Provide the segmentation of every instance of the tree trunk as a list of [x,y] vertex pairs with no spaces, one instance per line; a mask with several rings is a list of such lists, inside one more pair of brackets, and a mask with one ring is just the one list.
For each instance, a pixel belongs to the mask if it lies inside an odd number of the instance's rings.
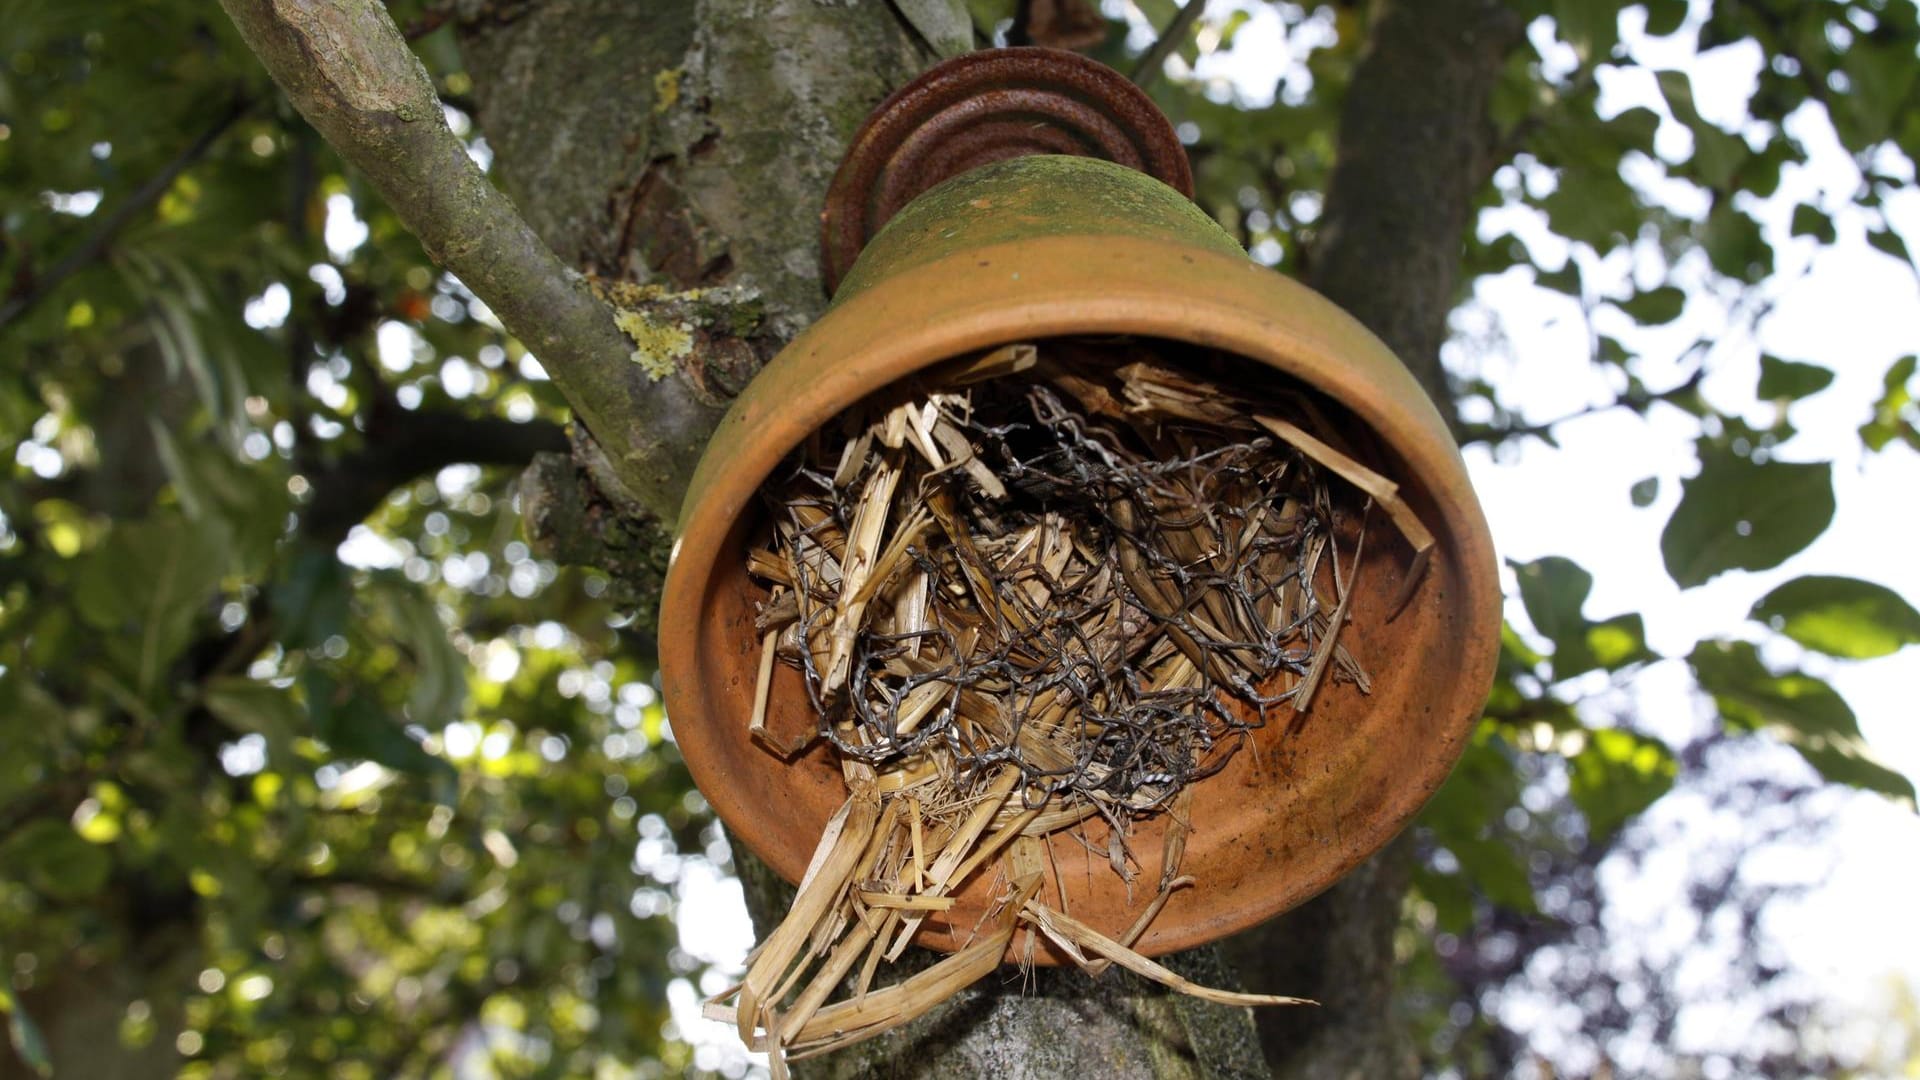
[[[95,1080],[160,1080],[178,1075],[182,1061],[174,1039],[185,1027],[184,995],[202,961],[197,928],[175,919],[147,932],[136,932],[126,951],[107,962],[89,964],[69,956],[43,955],[33,988],[20,994],[22,1003],[39,1028],[60,1076]],[[0,1039],[0,1080],[40,1080],[38,1076]]]

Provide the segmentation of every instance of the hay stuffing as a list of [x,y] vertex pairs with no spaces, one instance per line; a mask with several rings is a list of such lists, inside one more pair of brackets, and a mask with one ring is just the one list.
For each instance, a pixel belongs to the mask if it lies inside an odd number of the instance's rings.
[[[815,434],[764,487],[769,526],[748,567],[771,591],[759,614],[762,654],[751,731],[766,742],[766,696],[775,663],[797,666],[848,782],[849,798],[827,825],[786,920],[756,948],[742,984],[707,1006],[775,1062],[832,1051],[912,1020],[995,968],[1013,945],[1030,957],[1038,936],[1093,974],[1115,964],[1183,992],[1230,1005],[1293,1004],[1297,999],[1215,991],[1191,983],[1131,949],[1176,889],[1207,886],[1179,873],[1194,785],[1219,771],[1259,725],[1308,710],[1332,680],[1368,690],[1368,676],[1340,642],[1351,598],[1366,569],[1368,530],[1388,522],[1416,554],[1404,595],[1416,586],[1434,541],[1387,480],[1351,458],[1311,397],[1286,390],[1256,397],[1226,361],[1183,353],[1179,363],[1134,341],[1056,341],[1000,348],[890,387]],[[1113,938],[1036,899],[1054,868],[1045,838],[1103,818],[1111,870],[1130,881],[1139,863],[1126,842],[1136,820],[1168,814],[1159,874],[1133,923]],[[899,958],[929,915],[952,909],[954,892],[978,874],[993,883],[995,903],[964,946],[926,970],[881,989],[874,986],[881,963]],[[772,745],[769,769],[796,748]]]

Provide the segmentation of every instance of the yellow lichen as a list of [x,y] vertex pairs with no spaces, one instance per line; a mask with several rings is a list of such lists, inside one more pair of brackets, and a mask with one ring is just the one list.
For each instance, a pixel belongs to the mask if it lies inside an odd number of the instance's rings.
[[588,284],[595,295],[617,308],[626,309],[666,302],[687,302],[701,300],[714,290],[698,288],[687,290],[673,290],[657,283],[645,283],[589,277]]
[[653,80],[655,96],[653,111],[656,115],[665,113],[678,102],[680,94],[680,81],[684,71],[680,67],[658,71]]
[[690,353],[693,345],[692,328],[685,323],[673,324],[656,321],[637,311],[620,309],[615,316],[616,325],[636,344],[629,358],[641,367],[651,380],[657,381],[673,373],[676,361]]

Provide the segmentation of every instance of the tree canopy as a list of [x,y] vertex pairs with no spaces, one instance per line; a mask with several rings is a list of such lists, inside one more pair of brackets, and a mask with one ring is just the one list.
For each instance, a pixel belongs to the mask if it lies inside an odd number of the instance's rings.
[[[615,500],[576,483],[594,453],[566,425],[582,404],[458,277],[438,267],[379,189],[302,119],[219,10],[183,0],[21,0],[0,25],[0,433],[8,454],[0,496],[0,978],[14,1075],[447,1076],[456,1061],[489,1059],[500,1075],[654,1075],[745,1067],[671,1022],[668,999],[719,989],[726,970],[675,918],[724,896],[734,857],[676,754],[652,655],[658,562]],[[1510,394],[1479,286],[1517,273],[1577,304],[1604,409],[1693,424],[1698,469],[1674,493],[1636,486],[1632,513],[1665,513],[1657,555],[1676,588],[1781,566],[1824,533],[1836,512],[1833,466],[1796,448],[1795,404],[1827,391],[1848,355],[1760,356],[1755,331],[1808,251],[1864,237],[1887,274],[1920,275],[1901,230],[1920,158],[1920,23],[1910,2],[1515,0],[1488,24],[1484,132],[1460,169],[1376,193],[1334,185],[1360,101],[1391,113],[1394,85],[1356,76],[1406,10],[1388,1],[1217,5],[1191,24],[1169,0],[1106,5],[974,0],[965,13],[975,44],[1054,35],[1125,71],[1168,30],[1149,88],[1190,147],[1201,203],[1262,262],[1317,281],[1366,280],[1366,245],[1324,236],[1332,190],[1381,212],[1381,235],[1437,230],[1450,253],[1410,282],[1456,310],[1450,338],[1407,331],[1464,444],[1503,452],[1556,433]],[[1514,562],[1501,672],[1472,747],[1416,828],[1400,995],[1427,1071],[1476,1075],[1519,1068],[1527,1041],[1478,1007],[1481,990],[1520,976],[1528,957],[1598,925],[1596,870],[1642,813],[1688,775],[1717,775],[1724,746],[1786,746],[1812,767],[1807,779],[1728,784],[1726,798],[1795,800],[1825,782],[1913,802],[1910,779],[1876,759],[1818,658],[1881,658],[1920,642],[1920,613],[1871,576],[1798,576],[1765,593],[1748,617],[1672,657],[1652,649],[1640,613],[1590,618],[1593,573],[1570,558]],[[516,18],[499,6],[394,1],[387,9],[425,64],[450,128],[484,170],[495,156],[474,86],[500,58],[463,39],[467,22]],[[1739,117],[1708,114],[1692,77],[1629,46],[1652,39],[1758,60]],[[1598,701],[1676,663],[1711,721],[1680,739]],[[1920,453],[1915,356],[1886,367],[1881,398],[1854,432],[1865,454]],[[1831,133],[1851,167],[1845,186],[1814,188],[1780,230],[1771,199],[1811,158],[1808,131]],[[1283,31],[1270,105],[1209,74],[1249,60],[1245,35],[1263,19]],[[1635,1027],[1616,1003],[1582,1001],[1594,975],[1564,986],[1600,1056]],[[953,5],[897,4],[933,52],[952,46]],[[1758,409],[1701,390],[1726,365],[1753,365]],[[1812,1051],[1728,1048],[1740,1071],[1804,1066]],[[676,70],[643,73],[664,124],[680,105]],[[670,281],[663,265],[587,267],[610,278]],[[1698,339],[1659,347],[1648,332],[1675,326]],[[1652,87],[1645,104],[1617,108],[1622,86]],[[1808,1003],[1785,1001],[1772,1022],[1793,1025]]]

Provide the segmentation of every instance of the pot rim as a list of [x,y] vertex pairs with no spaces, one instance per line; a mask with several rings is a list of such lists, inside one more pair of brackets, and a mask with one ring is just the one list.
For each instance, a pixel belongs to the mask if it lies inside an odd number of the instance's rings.
[[[835,306],[768,365],[729,410],[696,472],[681,514],[662,602],[660,660],[669,719],[679,703],[689,723],[673,729],[689,769],[732,833],[789,882],[799,879],[811,854],[780,837],[773,814],[754,811],[716,769],[720,745],[745,735],[745,717],[712,716],[699,678],[698,633],[673,629],[698,622],[726,541],[741,514],[755,511],[759,486],[802,439],[864,396],[945,360],[1008,343],[1077,335],[1155,337],[1220,349],[1279,371],[1321,392],[1374,431],[1382,447],[1433,507],[1438,548],[1425,590],[1449,579],[1469,594],[1460,608],[1468,662],[1437,702],[1444,753],[1380,793],[1366,844],[1336,843],[1332,859],[1263,891],[1240,889],[1224,911],[1217,903],[1171,927],[1158,922],[1136,946],[1149,956],[1188,948],[1254,925],[1310,899],[1394,838],[1445,778],[1477,719],[1498,656],[1501,598],[1491,537],[1457,449],[1439,414],[1401,362],[1356,320],[1307,287],[1255,262],[1166,240],[1095,234],[1053,235],[958,251],[884,279]],[[1224,285],[1217,293],[1169,285],[1168,267],[1179,276]],[[821,360],[829,347],[853,362]],[[944,293],[935,311],[919,311]],[[808,370],[832,364],[814,378]]]

